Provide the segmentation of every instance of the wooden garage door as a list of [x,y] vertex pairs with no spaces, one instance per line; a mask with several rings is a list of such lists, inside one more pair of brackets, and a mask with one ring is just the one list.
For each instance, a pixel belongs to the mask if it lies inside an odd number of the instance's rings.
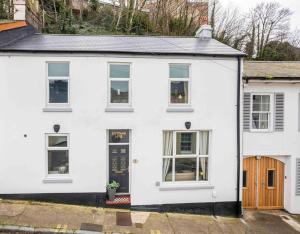
[[284,164],[280,161],[273,158],[265,157],[255,158],[257,157],[250,157],[245,159],[244,158],[243,175],[243,207],[246,208],[271,209],[279,209],[283,208],[284,182]]

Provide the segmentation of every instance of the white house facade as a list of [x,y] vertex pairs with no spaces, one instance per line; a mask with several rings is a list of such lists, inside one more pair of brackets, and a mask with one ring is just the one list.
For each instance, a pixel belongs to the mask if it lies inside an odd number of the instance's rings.
[[299,123],[300,97],[300,62],[245,62],[244,69],[244,116],[243,153],[244,157],[243,174],[243,206],[246,208],[258,208],[269,209],[271,208],[284,209],[291,213],[300,213],[300,147],[298,142],[300,141]]
[[104,206],[109,204],[106,201],[106,184],[114,179],[119,183],[118,196],[133,209],[144,209],[171,211],[177,210],[196,213],[233,214],[240,212],[239,160],[241,136],[239,126],[239,106],[241,87],[240,71],[243,54],[210,38],[203,37],[201,33],[194,38],[154,37],[74,36],[33,34],[0,48],[0,104],[2,108],[0,122],[0,196],[6,198],[20,198]]

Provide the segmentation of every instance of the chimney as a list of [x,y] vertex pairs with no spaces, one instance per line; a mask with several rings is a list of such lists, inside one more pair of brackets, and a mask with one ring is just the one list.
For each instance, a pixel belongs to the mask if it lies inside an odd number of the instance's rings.
[[14,20],[17,21],[25,21],[26,19],[26,0],[13,0],[14,8]]
[[202,25],[197,31],[195,35],[195,37],[199,38],[200,39],[207,40],[212,39],[212,29],[210,25]]

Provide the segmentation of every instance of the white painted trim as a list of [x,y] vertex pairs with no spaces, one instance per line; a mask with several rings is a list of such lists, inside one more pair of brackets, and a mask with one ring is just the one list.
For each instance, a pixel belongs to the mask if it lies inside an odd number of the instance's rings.
[[180,112],[185,113],[194,112],[194,109],[190,107],[170,107],[166,109],[166,112],[173,113]]
[[73,111],[72,108],[68,107],[47,107],[42,109],[44,113],[45,112],[71,112]]
[[[47,183],[49,181],[53,181],[54,184],[54,182],[59,180],[64,181],[69,178],[71,174],[70,151],[70,134],[66,133],[46,133],[45,136],[45,178],[43,181],[45,182],[46,179]],[[49,174],[48,171],[48,150],[68,150],[68,156],[69,166],[68,170],[69,170],[67,174]],[[48,137],[50,136],[66,136],[67,138],[67,146],[65,147],[49,147],[48,144]]]
[[[273,132],[274,128],[273,124],[274,124],[273,118],[274,116],[274,104],[275,100],[274,97],[274,93],[264,93],[266,92],[259,93],[255,92],[251,92],[250,95],[251,95],[250,100],[250,124],[249,128],[250,132],[259,133],[268,133]],[[270,96],[270,109],[268,113],[269,113],[268,120],[268,129],[253,129],[252,124],[253,105],[253,96],[255,95],[266,95]]]
[[214,189],[215,186],[207,184],[198,183],[194,183],[176,184],[166,184],[166,182],[159,186],[159,190],[162,191],[169,191],[186,190],[190,190],[207,189]]
[[[210,183],[211,165],[211,139],[212,133],[211,135],[211,130],[162,130],[162,135],[165,131],[169,131],[173,132],[173,147],[172,149],[173,151],[171,156],[162,156],[162,163],[161,168],[163,168],[163,161],[166,157],[172,159],[172,181],[163,181],[163,174],[161,174],[161,180],[160,184],[168,184],[175,185],[186,184],[186,183],[194,185],[196,183],[201,183],[201,185],[205,184],[206,185]],[[196,180],[192,181],[175,181],[175,159],[185,159],[183,158],[189,159],[191,158],[196,159]],[[176,134],[179,133],[196,133],[196,154],[187,154],[177,155],[176,152]],[[200,155],[200,132],[203,131],[208,131],[209,133],[208,151],[208,155]],[[208,162],[207,173],[207,180],[205,181],[199,180],[199,166],[200,164],[199,159],[201,158],[207,158]],[[164,145],[162,148],[163,149]]]
[[49,184],[54,183],[73,183],[73,179],[71,178],[54,177],[53,177],[45,177],[47,178],[43,179],[43,183],[51,183]]
[[[70,61],[46,61],[46,83],[46,107],[43,109],[50,108],[70,108],[70,104],[71,102],[70,97],[71,99],[70,92],[71,88],[70,87],[71,67],[71,65]],[[51,80],[67,80],[68,82],[68,102],[66,103],[50,103],[49,100],[49,81]],[[67,77],[49,77],[48,74],[48,65],[52,63],[67,63],[69,66],[69,76]],[[47,112],[46,110],[45,112]]]
[[105,107],[105,112],[134,112],[134,108],[130,107],[107,107],[106,109]]
[[[171,107],[167,109],[171,109],[174,108],[181,109],[191,107],[191,96],[192,98],[191,92],[192,74],[191,63],[169,63],[168,66],[168,107]],[[188,82],[188,103],[171,103],[171,82],[174,82],[172,81],[178,82],[183,81]],[[189,77],[187,78],[171,78],[170,75],[170,66],[172,65],[187,65],[189,69]]]
[[[132,107],[132,76],[133,78],[132,71],[132,63],[130,62],[112,62],[112,61],[107,63],[107,67],[108,91],[107,107],[106,109],[110,110],[115,107],[116,108],[121,108]],[[127,81],[128,83],[128,103],[111,103],[111,81]],[[129,65],[129,78],[111,78],[110,75],[110,66],[111,64],[116,65]]]

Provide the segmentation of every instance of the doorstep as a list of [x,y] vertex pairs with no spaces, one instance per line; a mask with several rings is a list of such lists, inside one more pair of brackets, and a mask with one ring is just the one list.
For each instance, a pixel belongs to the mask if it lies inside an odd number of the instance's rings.
[[130,195],[116,195],[114,201],[112,201],[106,200],[105,206],[109,208],[125,208],[127,209],[131,207],[131,199]]

